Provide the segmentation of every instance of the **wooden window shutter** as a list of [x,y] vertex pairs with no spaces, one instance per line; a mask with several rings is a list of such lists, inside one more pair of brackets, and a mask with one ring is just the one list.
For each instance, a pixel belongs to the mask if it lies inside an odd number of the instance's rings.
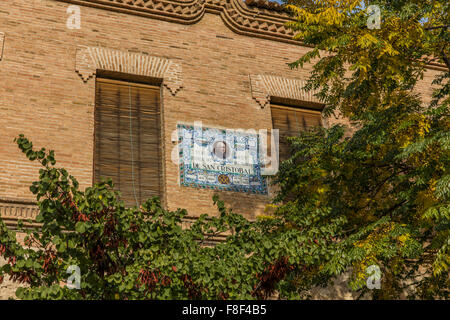
[[282,161],[288,159],[290,152],[290,145],[286,138],[289,137],[297,136],[299,132],[309,129],[314,126],[321,126],[321,115],[320,111],[317,111],[285,106],[271,105],[273,129],[279,129],[279,160]]
[[159,87],[116,81],[98,78],[96,84],[95,127],[94,172],[94,179],[97,183],[102,178],[111,178],[115,184],[115,188],[121,192],[121,198],[127,206],[139,205],[149,198],[156,196],[162,197],[161,178],[161,164],[160,123],[160,92]]

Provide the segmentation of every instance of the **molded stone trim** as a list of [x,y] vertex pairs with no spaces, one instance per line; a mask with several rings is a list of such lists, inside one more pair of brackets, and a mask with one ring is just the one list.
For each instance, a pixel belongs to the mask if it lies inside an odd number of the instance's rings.
[[29,219],[34,220],[38,213],[39,209],[36,202],[28,200],[7,198],[0,198],[0,216],[3,219],[15,220],[22,219]]
[[76,65],[75,70],[85,83],[96,74],[97,70],[111,71],[163,79],[163,84],[174,96],[182,87],[182,69],[181,65],[170,60],[139,53],[134,53],[98,47],[78,46],[76,56]]
[[259,105],[263,108],[270,103],[270,98],[271,96],[301,101],[317,103],[321,103],[320,100],[314,97],[315,91],[306,91],[302,88],[306,85],[306,82],[301,80],[269,75],[249,75],[251,86],[252,97],[257,101]]

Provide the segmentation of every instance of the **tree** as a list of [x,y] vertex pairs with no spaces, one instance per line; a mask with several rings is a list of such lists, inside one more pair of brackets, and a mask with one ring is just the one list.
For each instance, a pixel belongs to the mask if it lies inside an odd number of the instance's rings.
[[[281,187],[275,201],[275,216],[282,216],[288,225],[318,239],[322,247],[333,248],[333,254],[318,262],[312,272],[326,278],[352,267],[352,288],[366,293],[367,268],[373,264],[382,270],[382,289],[371,291],[374,298],[397,298],[409,283],[414,286],[410,291],[410,298],[449,298],[450,235],[449,228],[450,167],[449,81],[449,1],[373,1],[367,2],[355,0],[287,0],[287,5],[296,19],[288,24],[296,31],[296,38],[313,48],[292,64],[292,68],[303,67],[305,63],[313,62],[313,70],[305,89],[319,91],[316,95],[326,106],[324,110],[326,116],[338,111],[354,124],[355,132],[348,138],[342,125],[316,129],[292,138],[292,157],[280,165],[280,171],[274,182]],[[426,104],[420,94],[419,80],[423,78],[428,63],[438,62],[444,65],[446,70],[437,74],[433,82],[436,88],[431,103]],[[368,4],[378,6],[381,13],[381,29],[368,29]],[[299,283],[308,277],[299,272],[295,277]]]
[[[318,260],[307,254],[302,257],[298,250],[300,234],[297,229],[287,230],[280,219],[264,219],[252,222],[226,208],[216,195],[212,198],[218,208],[218,217],[203,215],[189,228],[181,227],[186,210],[167,211],[162,208],[157,198],[150,199],[139,207],[125,208],[111,180],[103,181],[81,191],[77,180],[63,168],[57,168],[54,151],[34,150],[31,142],[21,134],[16,140],[19,147],[29,160],[41,162],[43,168],[39,170],[39,180],[32,183],[30,190],[38,200],[39,214],[35,220],[42,225],[34,229],[23,228],[23,222],[19,220],[19,228],[27,233],[24,246],[17,242],[15,233],[8,229],[0,217],[0,255],[8,261],[0,269],[0,283],[7,274],[14,281],[28,285],[17,290],[16,295],[23,299],[263,299],[272,295],[279,284],[284,296],[295,294],[297,287],[287,286],[290,282],[285,280],[293,270],[306,270]],[[218,234],[227,234],[226,240],[214,246],[206,246],[208,239]],[[79,289],[68,289],[68,278],[79,270]]]

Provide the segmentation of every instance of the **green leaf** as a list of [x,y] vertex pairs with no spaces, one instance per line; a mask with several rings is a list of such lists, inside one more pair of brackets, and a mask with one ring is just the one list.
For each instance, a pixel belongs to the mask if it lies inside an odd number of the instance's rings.
[[85,222],[77,222],[75,225],[75,229],[77,232],[82,234],[83,233],[86,231],[86,226]]

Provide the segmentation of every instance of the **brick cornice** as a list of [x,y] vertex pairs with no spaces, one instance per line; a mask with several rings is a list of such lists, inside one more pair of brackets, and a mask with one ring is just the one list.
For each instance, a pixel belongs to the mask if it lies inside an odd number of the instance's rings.
[[88,81],[92,77],[96,74],[97,70],[111,71],[124,73],[161,79],[163,80],[163,84],[174,96],[182,87],[182,68],[180,64],[164,58],[156,57],[143,54],[98,47],[78,46],[76,56],[76,65],[75,69],[84,82]]
[[0,61],[2,60],[3,54],[4,45],[5,35],[3,32],[0,32]]
[[262,108],[266,107],[270,102],[270,98],[273,97],[282,98],[295,101],[300,101],[318,104],[322,103],[314,96],[315,92],[313,91],[306,91],[302,88],[307,84],[302,80],[270,75],[259,75],[249,75],[250,80],[252,97],[255,99]]
[[[298,45],[313,47],[298,40],[294,40],[294,31],[286,26],[287,22],[296,20],[285,10],[271,9],[269,7],[249,5],[240,0],[54,0],[56,1],[98,8],[113,11],[184,24],[194,24],[201,20],[206,12],[219,14],[227,26],[236,33],[253,37],[256,37]],[[440,63],[429,63],[425,68],[441,71],[447,71],[446,66]],[[256,1],[248,1],[251,3]]]
[[55,0],[58,1],[115,11],[185,24],[192,24],[198,22],[204,16],[205,12],[219,14],[227,26],[236,33],[251,36],[301,45],[300,41],[293,40],[294,31],[285,26],[285,23],[291,19],[287,13],[255,7],[249,6],[240,0]]

